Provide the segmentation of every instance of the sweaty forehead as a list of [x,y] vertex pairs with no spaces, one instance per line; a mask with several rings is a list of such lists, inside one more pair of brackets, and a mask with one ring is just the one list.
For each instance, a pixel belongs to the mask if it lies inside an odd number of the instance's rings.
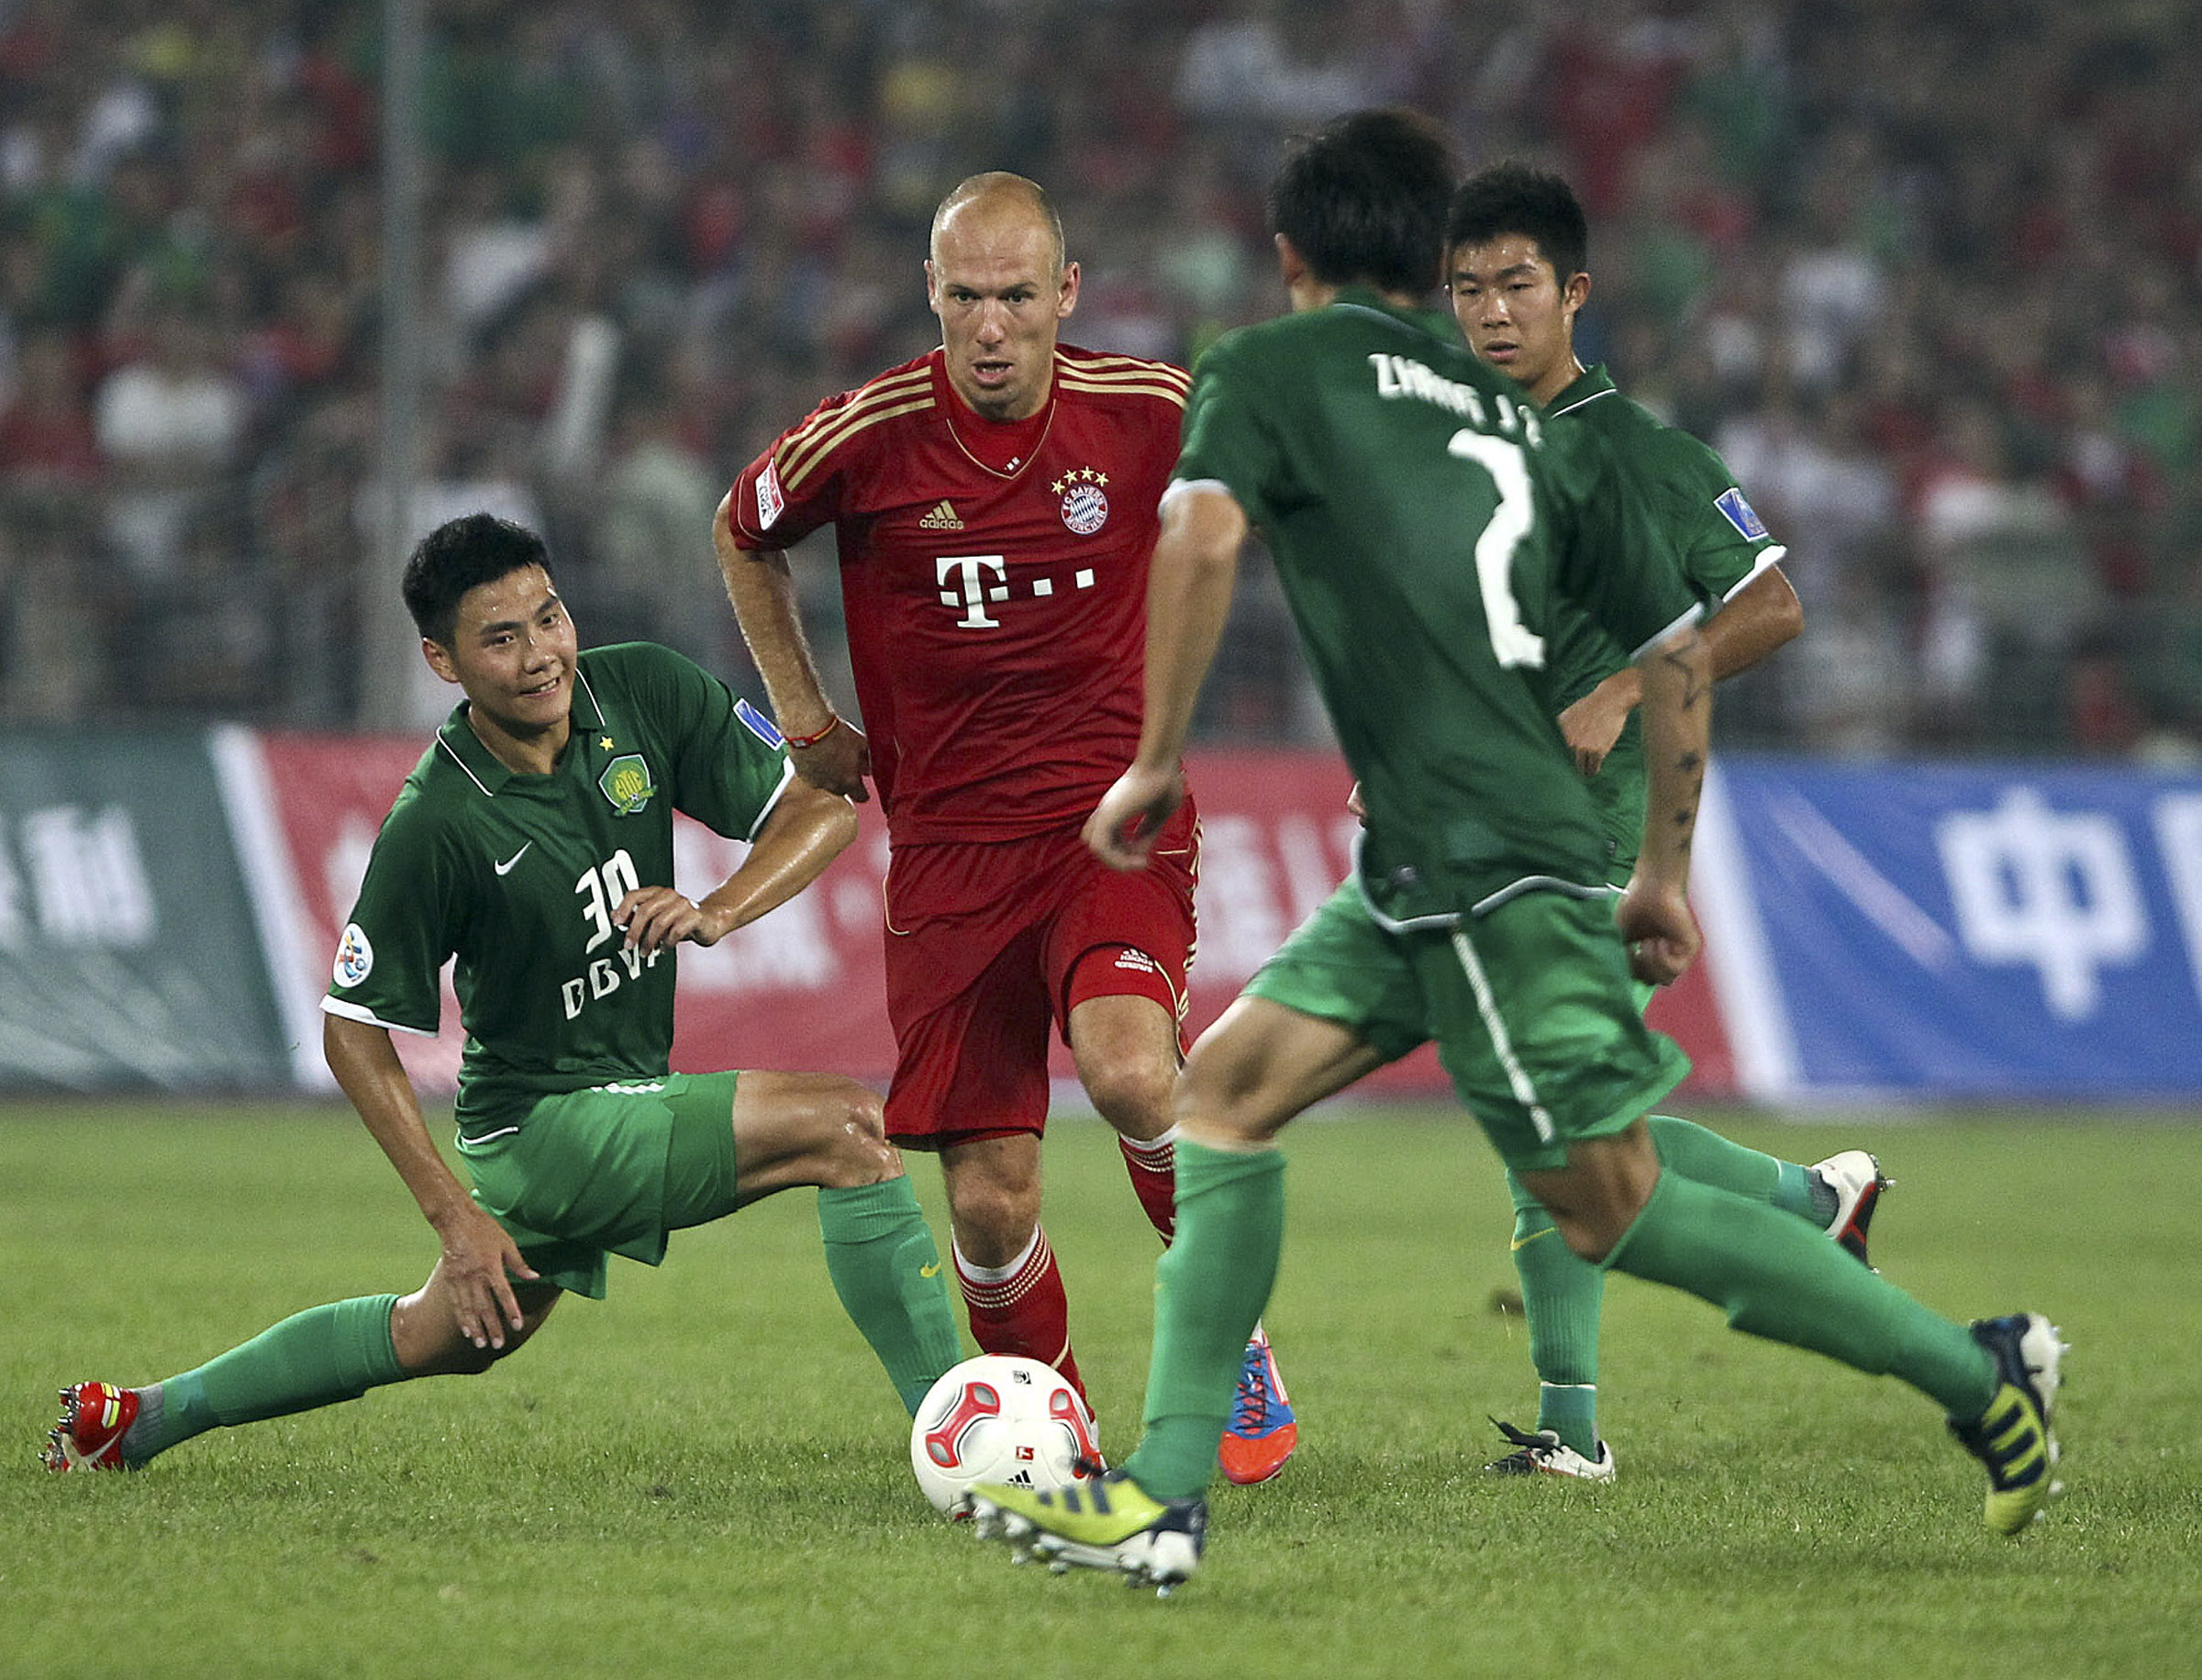
[[461,630],[478,632],[529,620],[557,598],[556,590],[541,566],[530,564],[468,589],[460,600],[454,622]]

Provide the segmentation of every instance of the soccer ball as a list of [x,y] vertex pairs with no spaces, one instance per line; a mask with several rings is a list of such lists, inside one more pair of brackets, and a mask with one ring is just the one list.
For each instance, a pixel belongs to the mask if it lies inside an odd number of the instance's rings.
[[957,1504],[973,1485],[984,1482],[1012,1484],[1041,1490],[1068,1486],[1078,1477],[1072,1464],[1080,1457],[1097,1461],[1097,1430],[1093,1416],[1074,1387],[1052,1368],[1033,1359],[984,1354],[959,1363],[937,1379],[918,1407],[912,1428],[909,1453],[917,1480],[930,1503],[946,1516],[958,1517]]

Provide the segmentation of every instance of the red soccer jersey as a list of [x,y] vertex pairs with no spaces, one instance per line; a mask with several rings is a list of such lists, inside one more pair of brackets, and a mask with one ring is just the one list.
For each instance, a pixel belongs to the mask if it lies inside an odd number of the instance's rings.
[[744,549],[784,548],[828,523],[835,525],[852,665],[878,792],[895,841],[1007,839],[1084,819],[1135,753],[1141,719],[1146,586],[1162,491],[1176,459],[1189,375],[1168,363],[1058,346],[1049,405],[1027,422],[993,422],[974,414],[953,393],[939,350],[829,400],[781,437],[737,478],[731,506],[733,539]]

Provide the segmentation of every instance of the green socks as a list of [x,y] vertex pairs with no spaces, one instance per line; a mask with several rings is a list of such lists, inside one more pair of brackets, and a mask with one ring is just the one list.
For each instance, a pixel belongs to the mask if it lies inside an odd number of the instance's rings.
[[[1604,1272],[1570,1251],[1541,1207],[1511,1172],[1507,1176],[1518,1213],[1512,1249],[1529,1333],[1530,1357],[1540,1379],[1538,1429],[1552,1430],[1563,1443],[1590,1459],[1597,1456],[1596,1379]],[[1810,1218],[1809,1174],[1803,1168],[1732,1142],[1702,1127],[1673,1117],[1652,1115],[1646,1122],[1662,1163],[1682,1175]]]
[[146,1393],[146,1407],[126,1443],[127,1457],[134,1464],[210,1429],[262,1420],[358,1397],[369,1389],[402,1380],[389,1324],[396,1295],[353,1298],[301,1311],[190,1372],[170,1378]]
[[1158,1263],[1154,1337],[1141,1441],[1122,1467],[1150,1496],[1165,1500],[1203,1493],[1213,1474],[1247,1342],[1265,1306],[1276,1275],[1284,1229],[1284,1156],[1274,1148],[1238,1151],[1207,1148],[1180,1138],[1176,1145],[1176,1229],[1172,1244]]
[[934,1379],[962,1358],[960,1336],[937,1246],[906,1175],[873,1185],[818,1191],[817,1210],[829,1277],[846,1312],[878,1357],[907,1410],[913,1415]]
[[1807,1223],[1764,1205],[1663,1171],[1649,1201],[1607,1259],[1607,1266],[1694,1294],[1725,1309],[1731,1326],[1749,1333],[1820,1352],[1871,1374],[1892,1374],[1940,1401],[1952,1417],[1976,1418],[1992,1396],[1996,1383],[1992,1359],[1963,1326],[1943,1319],[1852,1258]]
[[1541,1206],[1526,1197],[1518,1210],[1511,1255],[1521,1288],[1531,1360],[1540,1380],[1537,1428],[1554,1430],[1562,1441],[1589,1459],[1598,1456],[1596,1389],[1604,1278],[1601,1270],[1573,1252]]

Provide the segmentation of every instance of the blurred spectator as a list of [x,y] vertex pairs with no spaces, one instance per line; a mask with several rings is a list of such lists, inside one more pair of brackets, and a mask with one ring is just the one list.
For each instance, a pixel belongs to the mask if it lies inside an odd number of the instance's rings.
[[117,368],[99,385],[95,406],[95,436],[110,480],[105,534],[127,573],[136,582],[160,582],[176,572],[188,524],[210,506],[244,436],[247,413],[242,389],[217,360],[213,323],[188,305],[154,305],[142,352]]

